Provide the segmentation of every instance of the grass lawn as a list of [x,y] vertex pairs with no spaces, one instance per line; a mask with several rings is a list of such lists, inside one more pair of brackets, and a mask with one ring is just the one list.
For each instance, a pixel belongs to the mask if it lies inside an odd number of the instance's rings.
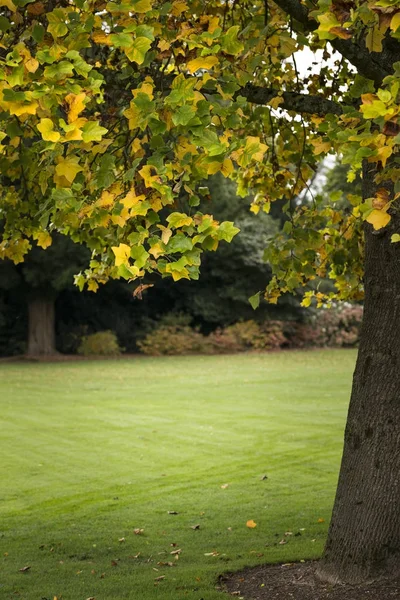
[[[0,599],[5,600],[87,600],[163,599],[222,600],[226,597],[218,588],[217,574],[264,562],[289,561],[318,557],[322,551],[335,490],[355,352],[338,350],[231,356],[168,358],[33,364],[0,364]],[[245,524],[252,519],[258,525],[251,529]]]

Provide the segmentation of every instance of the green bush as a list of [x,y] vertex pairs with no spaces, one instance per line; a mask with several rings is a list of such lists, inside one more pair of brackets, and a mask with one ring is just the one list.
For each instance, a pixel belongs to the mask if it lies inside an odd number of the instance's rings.
[[118,340],[114,332],[110,331],[103,331],[83,337],[78,349],[78,353],[85,356],[101,355],[108,356],[115,356],[121,354],[121,348],[119,347]]
[[162,324],[150,333],[142,340],[138,342],[138,346],[141,352],[147,355],[181,355],[205,353],[210,353],[208,339],[197,330],[192,328],[188,325],[174,325]]

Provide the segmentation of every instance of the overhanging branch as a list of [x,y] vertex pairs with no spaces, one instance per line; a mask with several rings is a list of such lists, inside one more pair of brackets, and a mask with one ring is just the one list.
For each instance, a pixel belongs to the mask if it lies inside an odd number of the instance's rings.
[[[357,68],[358,73],[369,79],[373,80],[376,86],[379,87],[385,77],[391,74],[391,64],[378,59],[379,54],[375,53],[371,54],[365,46],[364,40],[356,43],[351,40],[337,38],[329,41],[334,49],[347,59],[351,64]],[[301,4],[299,0],[273,0],[277,5],[296,22],[302,26],[294,28],[305,33],[314,31],[318,27],[318,23],[313,19],[309,17],[308,11],[305,6]]]
[[327,114],[334,114],[338,115],[342,114],[343,110],[342,106],[338,103],[318,96],[308,95],[289,91],[279,92],[274,89],[258,86],[248,83],[245,87],[240,89],[237,94],[245,97],[250,102],[256,104],[265,105],[275,97],[282,96],[283,102],[278,106],[288,111],[295,111],[299,113],[312,114],[323,116]]

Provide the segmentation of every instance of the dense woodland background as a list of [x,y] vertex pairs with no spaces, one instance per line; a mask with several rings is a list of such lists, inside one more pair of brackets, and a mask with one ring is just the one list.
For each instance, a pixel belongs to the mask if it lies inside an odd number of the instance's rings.
[[[119,349],[128,353],[142,352],[158,354],[201,352],[231,352],[250,349],[258,350],[310,346],[353,346],[357,344],[362,311],[360,307],[340,306],[328,313],[300,307],[300,298],[289,295],[280,299],[277,305],[263,304],[255,312],[247,299],[260,290],[264,290],[271,277],[271,271],[264,258],[264,251],[277,232],[282,229],[287,218],[282,212],[282,202],[273,202],[270,214],[252,214],[249,210],[250,200],[237,197],[233,183],[217,175],[208,182],[210,197],[201,208],[204,213],[211,212],[217,220],[233,219],[241,231],[230,244],[221,243],[217,251],[204,255],[199,282],[181,280],[175,283],[169,278],[147,277],[145,283],[154,283],[140,298],[132,295],[137,283],[131,284],[121,280],[110,281],[95,293],[77,290],[72,277],[87,266],[91,256],[87,249],[61,236],[55,237],[52,246],[45,250],[34,246],[25,262],[15,265],[9,261],[0,262],[0,356],[51,354],[55,352],[74,354],[82,350],[82,340],[95,333],[109,331],[114,334],[114,346],[108,338],[98,340],[94,352],[89,349],[86,353],[114,353]],[[339,186],[344,187],[347,167],[338,165],[329,173],[322,191],[323,201],[345,202],[333,194]],[[315,283],[328,288],[329,280]],[[308,202],[307,197],[295,201]],[[242,322],[246,325],[231,326]],[[203,338],[210,334],[206,343]]]

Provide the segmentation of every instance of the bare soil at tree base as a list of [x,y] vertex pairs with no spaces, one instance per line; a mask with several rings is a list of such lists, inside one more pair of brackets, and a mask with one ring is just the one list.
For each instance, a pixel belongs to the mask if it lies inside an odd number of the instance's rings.
[[315,562],[281,565],[263,565],[253,568],[246,569],[240,572],[223,576],[220,581],[228,593],[234,597],[249,600],[395,600],[400,600],[400,579],[392,580],[382,580],[367,584],[355,585],[332,585],[320,582],[314,577]]

